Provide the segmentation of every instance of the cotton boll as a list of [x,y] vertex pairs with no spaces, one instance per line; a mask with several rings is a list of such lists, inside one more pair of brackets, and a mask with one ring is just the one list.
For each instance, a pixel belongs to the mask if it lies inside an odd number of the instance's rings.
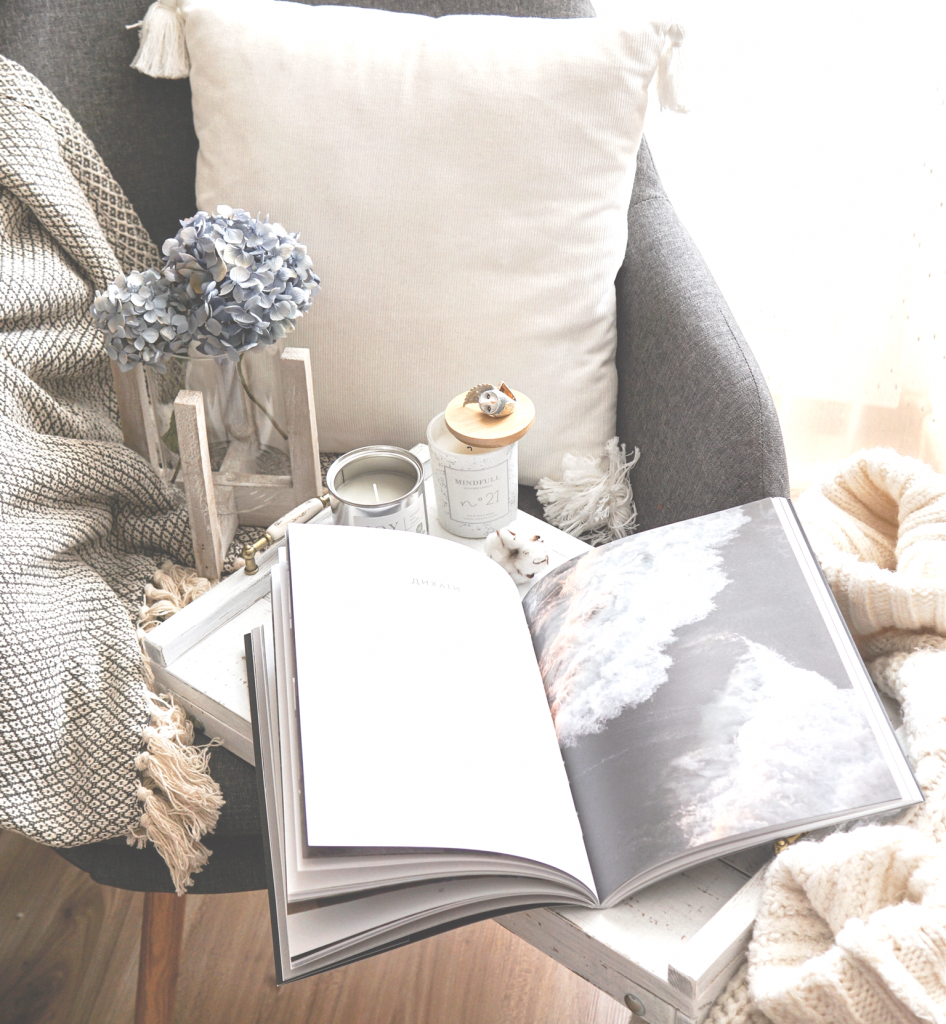
[[503,528],[488,536],[485,542],[485,552],[509,573],[515,583],[520,584],[528,582],[544,567],[548,565],[549,557],[543,540],[538,534],[528,538],[521,537],[508,528]]

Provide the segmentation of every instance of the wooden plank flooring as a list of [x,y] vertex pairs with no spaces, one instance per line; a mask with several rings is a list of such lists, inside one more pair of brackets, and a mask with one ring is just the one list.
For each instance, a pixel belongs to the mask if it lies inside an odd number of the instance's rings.
[[[630,1014],[623,1007],[492,921],[476,924],[278,990],[274,981],[272,947],[266,893],[255,892],[220,896],[189,896],[175,1024],[485,1024],[627,1024]],[[52,851],[12,833],[0,832],[0,1023],[5,1024],[129,1024],[133,1020],[142,896],[98,885]]]

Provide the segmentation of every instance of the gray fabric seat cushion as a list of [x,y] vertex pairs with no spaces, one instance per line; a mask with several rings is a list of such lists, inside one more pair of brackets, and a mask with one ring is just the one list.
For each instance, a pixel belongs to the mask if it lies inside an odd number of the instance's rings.
[[632,477],[640,529],[647,529],[740,505],[767,496],[789,496],[789,480],[779,420],[762,372],[706,264],[664,192],[645,139],[640,150],[628,221],[628,244],[625,261],[617,279],[618,381],[617,429],[621,440],[640,448],[641,457]]
[[[214,834],[204,837],[205,845],[213,851],[207,868],[194,876],[194,885],[188,892],[203,894],[242,891],[266,888],[266,881],[255,768],[224,748],[216,748],[211,755],[211,773],[220,785],[226,801]],[[57,851],[68,861],[88,873],[96,881],[116,887],[137,891],[174,892],[168,867],[152,846],[141,850],[128,846],[123,838]],[[197,742],[206,742],[206,737],[198,733]]]

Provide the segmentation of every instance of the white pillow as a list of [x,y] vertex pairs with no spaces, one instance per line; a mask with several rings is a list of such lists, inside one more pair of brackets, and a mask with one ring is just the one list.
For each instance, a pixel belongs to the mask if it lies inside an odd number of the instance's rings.
[[616,428],[615,279],[626,252],[628,209],[650,82],[666,42],[667,24],[647,23],[633,30],[595,19],[533,19],[479,15],[436,18],[349,7],[311,6],[272,0],[191,0],[185,7],[195,125],[200,144],[197,172],[197,206],[212,211],[219,202],[266,214],[302,236],[322,281],[322,292],[288,343],[308,346],[312,355],[320,444],[324,451],[342,451],[372,442],[412,446],[453,396],[476,383],[505,380],[535,400],[537,424],[520,445],[520,480],[533,485],[543,474],[558,478],[565,452],[598,456]]

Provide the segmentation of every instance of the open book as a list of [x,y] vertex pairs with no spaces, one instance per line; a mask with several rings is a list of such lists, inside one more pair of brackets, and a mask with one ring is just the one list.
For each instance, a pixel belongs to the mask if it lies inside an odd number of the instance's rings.
[[470,920],[535,905],[612,906],[638,889],[700,861],[809,829],[902,808],[923,798],[788,501],[766,500],[660,528],[593,549],[546,574],[523,599],[505,570],[478,551],[437,538],[382,530],[294,526],[272,578],[273,630],[256,629],[247,642],[257,762],[267,823],[277,973],[282,981],[330,968]]

